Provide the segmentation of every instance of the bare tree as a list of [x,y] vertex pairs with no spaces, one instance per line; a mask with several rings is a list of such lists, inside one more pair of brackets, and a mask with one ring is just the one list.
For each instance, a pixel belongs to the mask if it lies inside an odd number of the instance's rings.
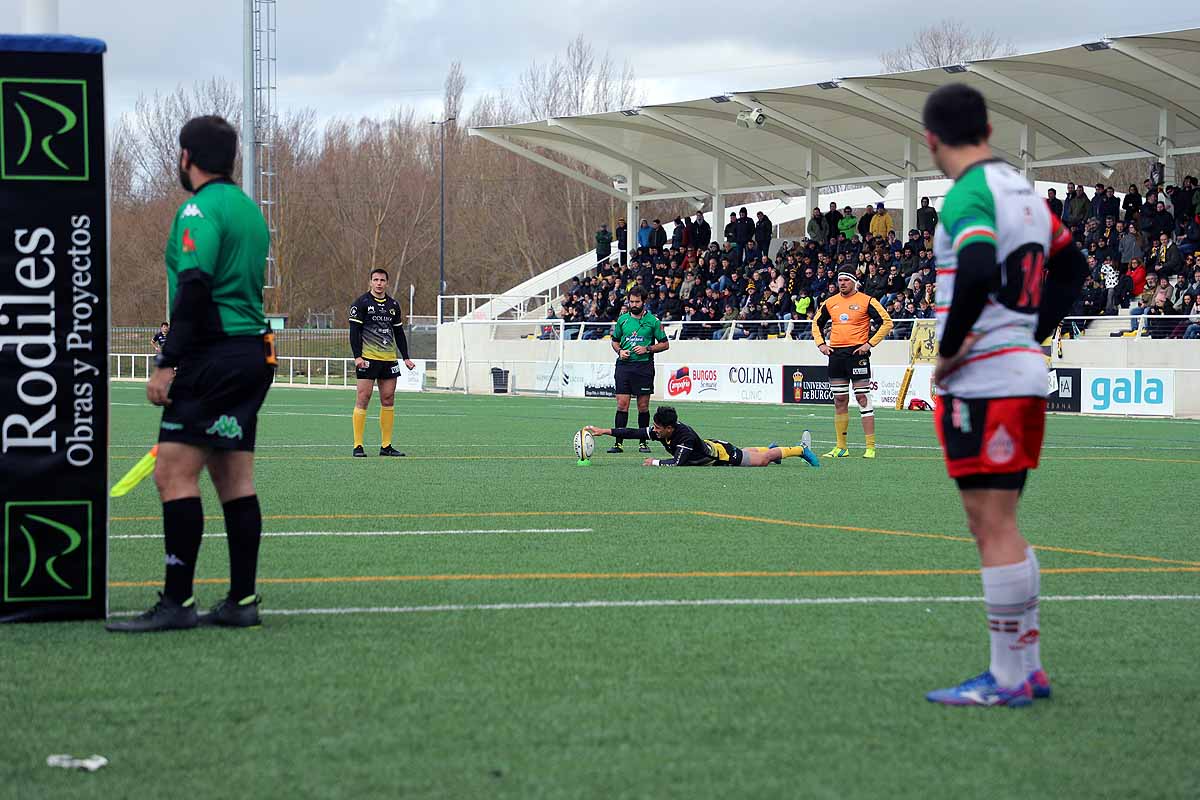
[[944,19],[917,31],[912,40],[896,49],[882,53],[880,57],[883,70],[890,73],[916,70],[953,65],[969,61],[1014,54],[1016,51],[1011,41],[1000,37],[992,31],[974,32],[962,20]]

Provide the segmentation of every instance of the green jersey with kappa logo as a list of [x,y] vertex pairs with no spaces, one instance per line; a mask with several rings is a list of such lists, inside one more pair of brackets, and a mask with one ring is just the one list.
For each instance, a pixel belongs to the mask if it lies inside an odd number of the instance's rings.
[[621,349],[630,353],[627,363],[645,363],[653,361],[653,354],[648,352],[640,354],[634,352],[634,348],[639,345],[648,348],[656,342],[666,341],[667,337],[661,323],[656,316],[646,310],[640,318],[628,313],[623,314],[615,321],[611,337],[619,343]]
[[165,256],[170,304],[174,307],[179,275],[191,269],[200,269],[209,279],[214,310],[200,320],[198,339],[208,341],[225,337],[263,334],[267,328],[263,307],[264,274],[269,245],[269,231],[259,207],[236,185],[225,179],[217,179],[206,184],[181,206],[174,219],[168,239]]

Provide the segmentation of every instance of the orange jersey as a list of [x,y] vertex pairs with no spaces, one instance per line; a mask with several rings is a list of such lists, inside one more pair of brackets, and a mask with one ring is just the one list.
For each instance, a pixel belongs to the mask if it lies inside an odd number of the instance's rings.
[[[827,344],[832,348],[857,347],[869,342],[873,348],[887,336],[893,327],[893,322],[885,309],[876,299],[864,293],[858,291],[847,297],[838,293],[828,298],[822,304],[812,324],[813,339],[817,345]],[[828,341],[824,338],[823,328],[826,323],[832,324]],[[870,331],[872,320],[879,326],[874,335]]]

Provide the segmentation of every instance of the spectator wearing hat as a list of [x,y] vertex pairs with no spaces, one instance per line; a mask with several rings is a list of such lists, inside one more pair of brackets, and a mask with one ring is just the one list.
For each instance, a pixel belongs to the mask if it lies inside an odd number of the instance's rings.
[[1124,221],[1128,224],[1134,223],[1142,206],[1143,199],[1135,184],[1130,184],[1121,204],[1124,214]]
[[938,216],[937,212],[930,204],[930,199],[927,197],[921,197],[921,204],[916,213],[916,218],[917,230],[932,234],[936,228],[938,221]]
[[894,225],[890,215],[885,209],[883,202],[879,202],[869,224],[869,231],[870,235],[882,238],[886,238],[888,233],[894,231]]
[[866,206],[857,224],[857,232],[861,240],[865,243],[871,235],[871,226],[875,213],[874,209],[870,206]]

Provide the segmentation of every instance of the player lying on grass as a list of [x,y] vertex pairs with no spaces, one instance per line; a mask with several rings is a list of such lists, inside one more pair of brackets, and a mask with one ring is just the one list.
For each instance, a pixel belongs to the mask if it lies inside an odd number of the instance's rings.
[[784,458],[799,457],[814,467],[819,467],[819,461],[810,447],[811,435],[806,429],[803,434],[801,443],[793,447],[761,447],[739,448],[726,441],[702,438],[689,426],[678,421],[676,409],[661,405],[654,414],[651,427],[641,429],[584,427],[595,436],[609,435],[622,439],[644,438],[660,442],[671,455],[669,459],[645,458],[643,466],[727,466],[760,467],[780,463]]

